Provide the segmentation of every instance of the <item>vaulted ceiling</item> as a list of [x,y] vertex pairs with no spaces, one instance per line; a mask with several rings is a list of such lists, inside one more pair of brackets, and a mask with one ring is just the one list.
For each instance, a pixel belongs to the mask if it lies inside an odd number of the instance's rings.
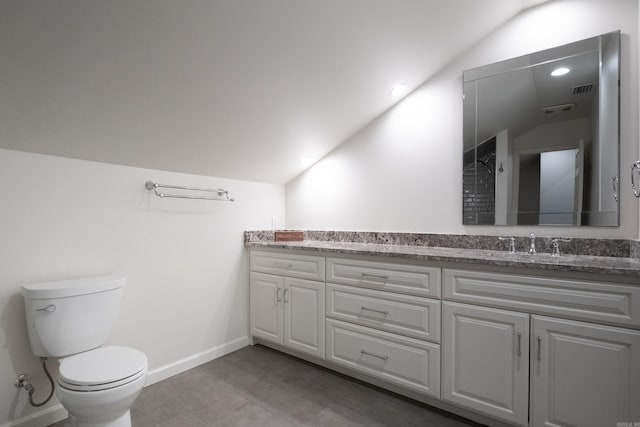
[[388,95],[392,86],[403,81],[411,91],[485,35],[537,0],[224,0],[3,0],[0,4],[0,147],[4,148],[119,164],[198,174],[285,184],[305,167],[299,162],[304,156],[317,161],[399,100]]

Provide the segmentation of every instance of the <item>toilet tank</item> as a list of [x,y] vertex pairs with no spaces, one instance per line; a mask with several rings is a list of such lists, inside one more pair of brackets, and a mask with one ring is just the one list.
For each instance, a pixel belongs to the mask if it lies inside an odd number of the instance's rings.
[[117,320],[123,290],[126,280],[123,276],[111,275],[67,280],[22,285],[22,293],[25,300],[26,317],[30,342],[34,354],[41,357],[62,357],[90,350],[104,344],[112,332]]

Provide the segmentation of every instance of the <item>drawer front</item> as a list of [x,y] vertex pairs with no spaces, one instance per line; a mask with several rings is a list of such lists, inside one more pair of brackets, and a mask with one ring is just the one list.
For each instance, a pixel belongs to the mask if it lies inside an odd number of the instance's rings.
[[326,359],[337,364],[374,377],[395,385],[436,398],[440,398],[440,345],[434,344],[331,319],[327,319],[327,337],[326,341],[327,349]]
[[415,265],[388,263],[373,261],[327,258],[327,282],[331,282],[380,290],[392,291],[405,294],[428,297],[439,298],[441,286],[441,272],[440,268]]
[[451,269],[444,269],[444,298],[448,300],[484,304],[499,307],[511,308],[540,313],[545,313],[587,320],[604,322],[628,326],[640,327],[640,286],[628,286],[600,282],[548,278]]
[[429,299],[366,289],[328,283],[326,287],[327,293],[326,315],[334,318],[412,337],[436,342],[440,342],[440,316],[441,304],[440,300]]
[[325,276],[325,257],[306,255],[261,251],[251,251],[250,258],[250,267],[252,271],[284,276],[323,281]]

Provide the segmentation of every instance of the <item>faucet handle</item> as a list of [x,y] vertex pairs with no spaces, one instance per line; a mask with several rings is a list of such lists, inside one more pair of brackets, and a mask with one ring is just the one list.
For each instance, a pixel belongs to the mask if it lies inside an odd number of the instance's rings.
[[534,233],[532,231],[529,235],[530,242],[530,246],[528,252],[528,253],[533,255],[537,254],[536,247],[536,237]]
[[552,252],[552,256],[556,257],[561,255],[560,254],[560,243],[563,242],[570,242],[571,240],[572,239],[554,238],[551,240],[553,247]]
[[504,237],[500,236],[497,238],[501,241],[509,241],[509,254],[515,254],[516,252],[515,241],[515,237]]

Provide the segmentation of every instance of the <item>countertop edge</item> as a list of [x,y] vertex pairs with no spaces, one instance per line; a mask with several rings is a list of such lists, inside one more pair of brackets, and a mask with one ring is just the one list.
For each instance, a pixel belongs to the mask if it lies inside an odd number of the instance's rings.
[[291,242],[259,241],[249,241],[244,244],[249,248],[279,249],[309,252],[321,252],[353,255],[382,256],[396,259],[401,258],[428,261],[491,265],[495,266],[554,271],[576,272],[625,276],[637,276],[640,285],[640,260],[633,258],[582,256],[570,256],[552,257],[548,254],[529,255],[525,254],[511,254],[487,250],[411,246],[362,243],[354,243],[317,241]]

